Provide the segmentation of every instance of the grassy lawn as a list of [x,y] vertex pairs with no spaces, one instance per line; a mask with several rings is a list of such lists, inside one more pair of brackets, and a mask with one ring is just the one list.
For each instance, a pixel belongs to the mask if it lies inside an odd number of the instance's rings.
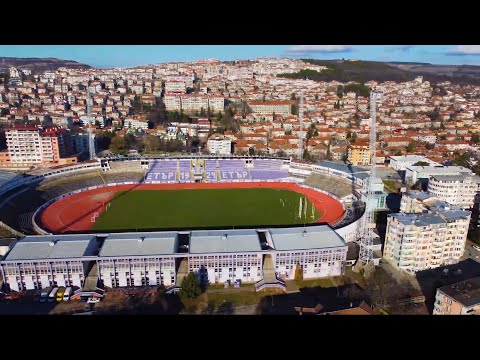
[[338,276],[334,277],[324,278],[308,280],[296,281],[296,285],[297,284],[299,288],[312,287],[318,287],[327,288],[344,285],[345,281],[342,276]]
[[389,193],[398,193],[398,189],[402,187],[401,183],[396,180],[383,180],[384,186],[385,191]]
[[213,310],[218,310],[227,305],[232,307],[258,304],[264,298],[267,296],[284,293],[280,290],[264,290],[260,292],[242,292],[220,293],[209,293],[208,291],[200,295],[198,298],[194,299],[181,298],[184,308],[186,312],[193,312],[200,311],[206,308],[210,308]]
[[[95,223],[94,230],[149,229],[192,227],[243,226],[297,224],[304,223],[298,216],[299,208],[299,200],[302,195],[292,191],[273,189],[191,189],[184,190],[135,191],[118,193],[115,199],[111,201],[111,205],[107,211],[101,214]],[[314,212],[314,219],[311,218],[312,210],[312,205],[309,201],[307,209],[307,218],[310,223],[321,216],[315,208]]]
[[0,227],[0,238],[3,237],[9,238],[13,238],[16,237],[16,236],[6,229],[2,227]]

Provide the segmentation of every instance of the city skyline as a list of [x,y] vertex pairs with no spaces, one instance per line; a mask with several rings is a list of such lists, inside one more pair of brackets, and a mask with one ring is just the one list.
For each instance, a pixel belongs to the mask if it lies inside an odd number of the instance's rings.
[[73,60],[99,68],[118,67],[129,67],[174,61],[185,62],[208,58],[213,58],[226,61],[230,60],[269,57],[307,58],[324,59],[351,59],[387,62],[391,61],[410,62],[418,62],[445,65],[480,65],[480,45],[31,45],[0,45],[0,53],[2,57],[53,57],[68,60]]

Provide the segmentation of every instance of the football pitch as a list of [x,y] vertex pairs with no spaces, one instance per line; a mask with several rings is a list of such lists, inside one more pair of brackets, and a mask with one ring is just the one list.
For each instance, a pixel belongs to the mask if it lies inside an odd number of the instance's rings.
[[[268,189],[205,189],[171,190],[137,190],[126,192],[119,192],[109,204],[104,212],[95,220],[92,230],[136,230],[179,228],[201,228],[205,227],[285,225],[311,223],[319,219],[321,214],[302,194],[292,191],[266,188]],[[299,218],[299,209],[301,205],[302,210]]]

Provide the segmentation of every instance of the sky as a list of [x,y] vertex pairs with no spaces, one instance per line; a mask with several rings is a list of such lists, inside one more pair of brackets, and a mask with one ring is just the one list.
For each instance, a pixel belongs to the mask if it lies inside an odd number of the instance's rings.
[[126,67],[160,63],[162,62],[191,61],[200,59],[213,58],[220,60],[248,59],[262,57],[280,57],[326,59],[348,59],[386,61],[423,62],[434,64],[471,65],[480,65],[480,45],[0,45],[0,57],[53,57],[68,60],[73,60],[96,67],[104,68],[115,67]]

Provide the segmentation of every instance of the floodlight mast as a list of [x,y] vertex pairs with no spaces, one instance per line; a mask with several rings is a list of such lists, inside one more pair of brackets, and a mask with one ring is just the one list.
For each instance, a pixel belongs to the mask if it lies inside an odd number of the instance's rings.
[[374,183],[376,176],[376,101],[382,97],[383,92],[373,90],[370,94],[370,141],[369,148],[371,157],[370,172],[366,185],[366,203],[365,214],[359,243],[360,247],[359,260],[366,264],[373,260],[373,252],[372,248],[373,242],[373,229],[375,226],[375,220],[376,196],[374,188]]
[[298,111],[300,124],[299,138],[298,141],[298,150],[297,159],[302,161],[303,157],[303,107],[303,90],[301,90],[300,97],[299,107]]
[[96,156],[94,140],[92,129],[91,127],[92,123],[91,109],[93,101],[92,101],[89,87],[87,86],[87,108],[88,128],[89,151],[89,153],[90,160],[95,160]]

